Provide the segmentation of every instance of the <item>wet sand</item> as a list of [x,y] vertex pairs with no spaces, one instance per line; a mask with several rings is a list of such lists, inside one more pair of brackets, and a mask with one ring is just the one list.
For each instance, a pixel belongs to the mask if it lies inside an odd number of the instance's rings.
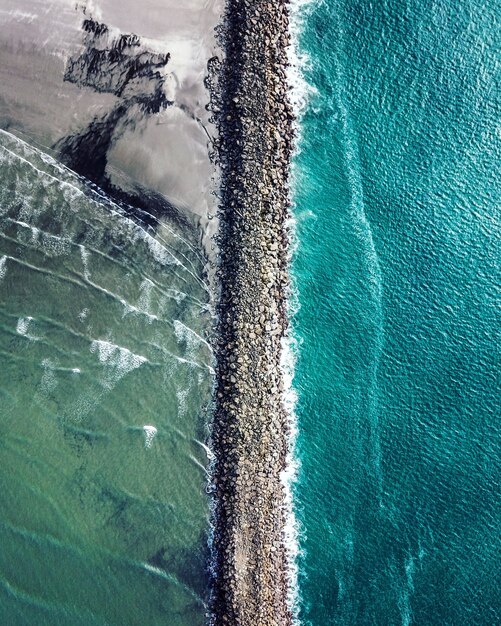
[[288,180],[293,116],[288,97],[286,49],[289,43],[287,3],[262,0],[229,0],[222,35],[227,61],[214,70],[213,102],[220,134],[219,156],[222,170],[220,252],[219,344],[217,348],[217,376],[216,407],[213,429],[213,447],[216,458],[213,475],[215,498],[213,552],[214,575],[212,600],[213,624],[239,626],[284,626],[292,623],[291,611],[287,604],[288,562],[284,531],[287,513],[282,473],[285,468],[289,433],[280,360],[283,340],[287,332],[286,301],[288,286],[288,236],[286,224],[289,214]]
[[[223,10],[224,0],[91,0],[76,2],[72,0],[3,0],[0,12],[0,127],[16,134],[59,158],[58,145],[67,138],[85,132],[97,120],[102,120],[121,100],[116,94],[96,90],[64,80],[69,60],[78,56],[84,48],[83,20],[92,19],[106,25],[110,33],[109,41],[101,40],[98,46],[107,47],[121,34],[133,33],[140,38],[141,50],[170,55],[168,63],[159,70],[166,99],[170,102],[152,115],[133,110],[113,132],[107,156],[106,175],[118,188],[139,186],[160,195],[202,229],[206,251],[210,251],[210,240],[216,226],[207,216],[215,212],[215,187],[214,170],[209,157],[215,132],[206,109],[209,97],[204,84],[208,61],[217,51],[214,31]],[[148,80],[142,80],[141,89],[148,91]]]

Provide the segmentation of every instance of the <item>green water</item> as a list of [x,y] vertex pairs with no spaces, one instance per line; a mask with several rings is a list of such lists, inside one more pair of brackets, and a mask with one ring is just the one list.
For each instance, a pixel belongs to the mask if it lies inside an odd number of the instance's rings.
[[298,397],[300,477],[296,492],[297,514],[302,526],[300,572],[301,617],[303,625],[432,626],[488,626],[501,623],[499,560],[501,541],[499,366],[500,231],[501,119],[500,5],[496,2],[400,0],[367,1],[325,0],[309,5],[300,47],[309,58],[305,76],[316,91],[303,120],[301,152],[296,161],[296,216],[298,224],[298,249],[294,265],[300,308],[294,323],[300,347],[295,380]]
[[205,569],[208,505],[205,487],[207,409],[212,381],[210,352],[204,338],[210,326],[207,285],[202,281],[204,261],[195,237],[165,224],[152,233],[125,218],[110,201],[90,191],[83,182],[42,153],[8,134],[0,133],[0,447],[0,623],[7,625],[154,625],[191,626],[204,623],[207,588]]

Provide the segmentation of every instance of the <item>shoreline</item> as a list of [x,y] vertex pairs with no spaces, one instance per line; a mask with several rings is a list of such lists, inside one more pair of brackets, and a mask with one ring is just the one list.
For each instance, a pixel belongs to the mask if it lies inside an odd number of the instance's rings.
[[273,3],[263,0],[228,0],[220,34],[225,61],[210,64],[209,85],[212,95],[211,106],[219,134],[217,154],[221,171],[221,184],[218,282],[215,409],[212,430],[212,447],[215,457],[212,478],[214,497],[212,550],[213,554],[212,613],[211,623],[238,626],[291,626],[293,619],[290,598],[289,556],[286,544],[286,525],[289,514],[287,493],[283,478],[289,453],[290,417],[286,407],[284,379],[281,363],[283,344],[288,332],[287,297],[289,286],[289,234],[286,226],[290,216],[289,171],[292,149],[294,118],[290,101],[287,74],[290,39],[288,2],[283,0]]

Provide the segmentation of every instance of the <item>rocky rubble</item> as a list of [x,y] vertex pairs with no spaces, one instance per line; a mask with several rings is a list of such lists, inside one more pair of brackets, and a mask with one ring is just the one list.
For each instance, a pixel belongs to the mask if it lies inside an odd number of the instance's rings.
[[215,499],[213,553],[212,624],[238,626],[289,626],[293,621],[287,602],[287,553],[284,538],[286,515],[284,487],[280,477],[286,462],[288,435],[288,418],[283,399],[283,379],[280,367],[282,341],[287,332],[286,299],[288,287],[288,235],[286,224],[289,214],[288,176],[293,134],[293,117],[286,78],[288,35],[288,2],[273,0],[228,0],[224,22],[220,33],[225,55],[225,61],[212,60],[209,82],[212,94],[212,112],[220,134],[216,154],[222,171],[220,218],[219,306],[216,403],[211,443],[216,457],[213,475]]

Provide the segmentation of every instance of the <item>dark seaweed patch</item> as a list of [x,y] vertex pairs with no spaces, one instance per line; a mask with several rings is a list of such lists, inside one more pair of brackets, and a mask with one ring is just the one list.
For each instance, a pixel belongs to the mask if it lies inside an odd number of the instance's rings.
[[87,18],[83,23],[85,49],[78,57],[68,59],[64,80],[82,86],[90,87],[101,93],[112,93],[118,96],[122,96],[128,84],[135,79],[142,78],[153,81],[163,86],[164,79],[157,70],[166,66],[171,54],[160,54],[149,51],[142,46],[140,38],[134,34],[122,34],[115,37],[111,35],[108,26]]
[[95,182],[102,185],[104,181],[107,162],[107,155],[112,143],[113,136],[118,124],[127,112],[126,104],[119,104],[103,117],[94,119],[82,132],[71,135],[59,142],[57,146],[61,160],[78,173]]
[[174,104],[166,98],[164,87],[165,77],[161,71],[168,63],[171,54],[160,54],[147,49],[136,34],[114,35],[108,26],[91,18],[86,18],[82,23],[84,50],[79,55],[68,60],[64,80],[99,93],[111,93],[119,99],[110,111],[94,118],[87,126],[77,133],[64,137],[54,146],[61,160],[73,170],[97,185],[121,204],[126,214],[143,223],[153,227],[157,224],[154,216],[168,216],[182,227],[188,226],[188,222],[173,205],[158,193],[142,189],[136,193],[115,186],[107,174],[108,156],[111,148],[127,129],[134,129],[140,121]]
[[83,23],[82,27],[85,32],[95,34],[96,36],[100,36],[104,34],[108,33],[108,28],[104,23],[100,23],[93,19],[85,19]]

